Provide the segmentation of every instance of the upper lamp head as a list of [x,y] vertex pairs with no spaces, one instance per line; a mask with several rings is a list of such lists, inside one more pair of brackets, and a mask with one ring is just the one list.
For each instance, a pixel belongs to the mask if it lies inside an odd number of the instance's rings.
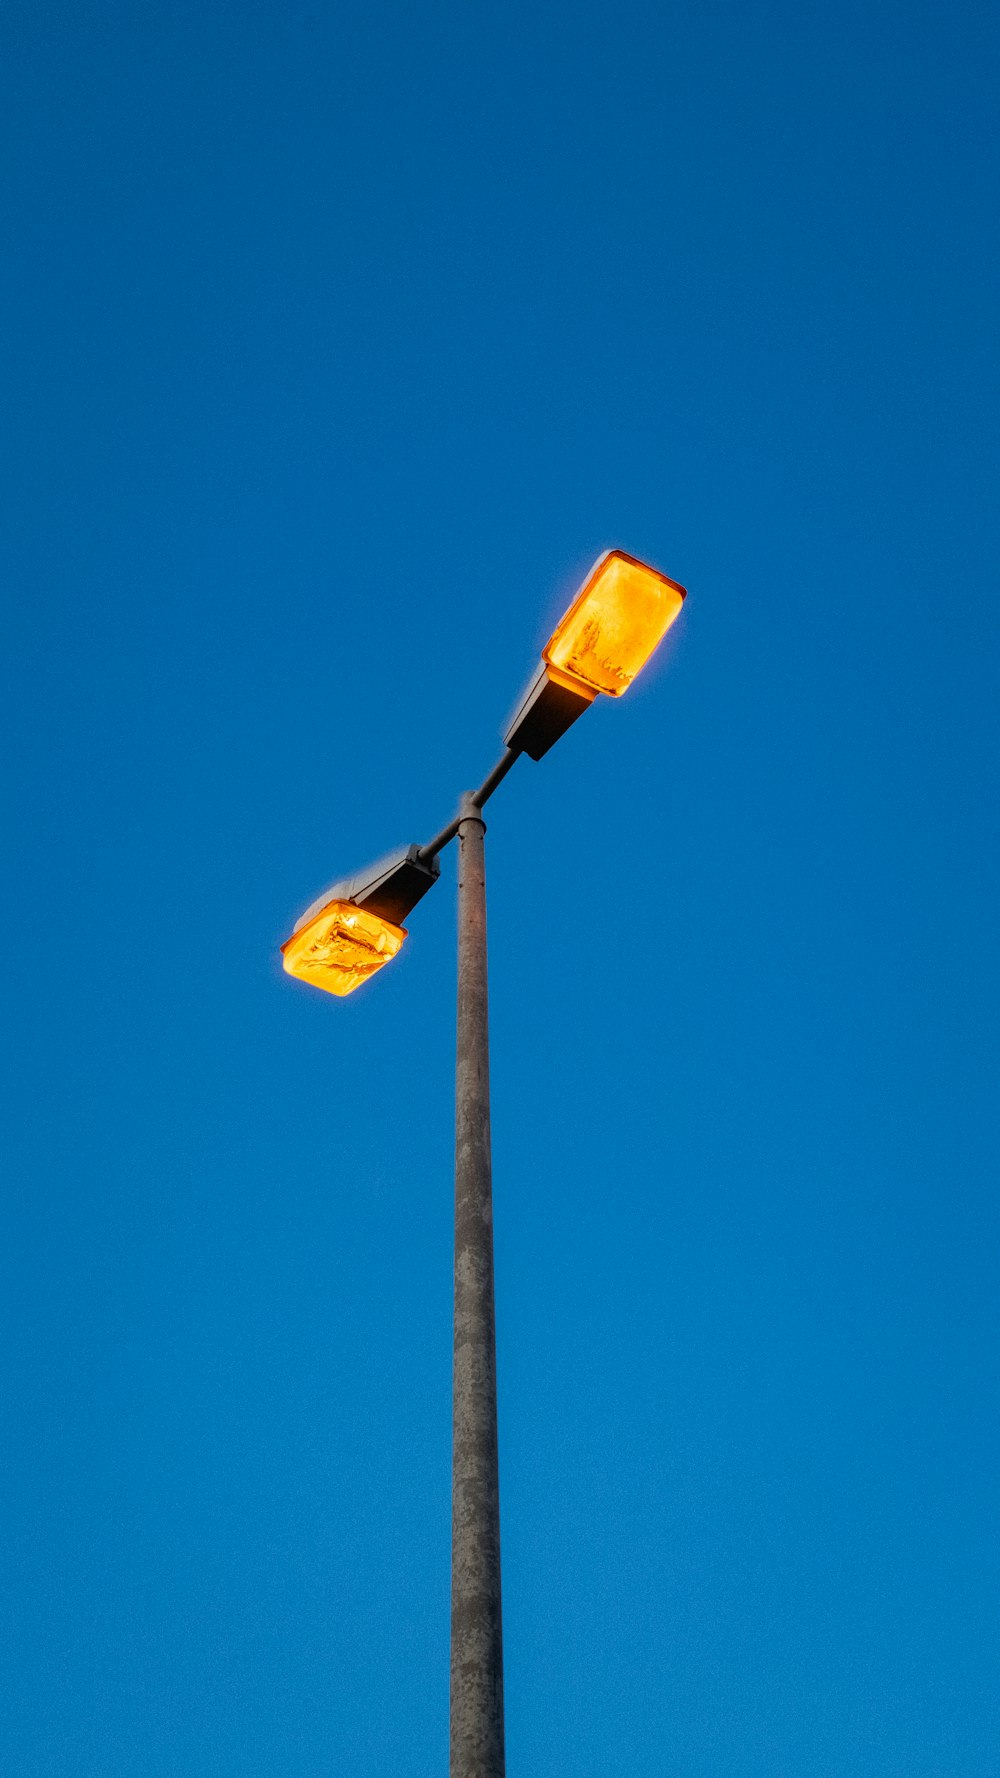
[[548,664],[594,691],[618,697],[627,689],[681,611],[686,589],[656,570],[621,551],[610,551],[599,557],[570,608],[561,619],[542,654]]
[[686,593],[683,587],[637,559],[615,549],[600,556],[543,650],[542,665],[505,733],[506,746],[538,760],[600,694],[619,696],[627,689],[680,612]]

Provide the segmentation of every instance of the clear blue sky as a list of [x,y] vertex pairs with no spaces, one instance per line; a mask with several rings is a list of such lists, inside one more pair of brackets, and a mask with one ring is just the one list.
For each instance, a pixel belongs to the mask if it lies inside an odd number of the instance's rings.
[[598,550],[620,544],[689,586],[686,612],[641,684],[591,713],[543,764],[522,763],[492,804],[489,830],[494,1133],[509,1774],[529,1778],[997,1778],[998,1759],[996,1032],[997,686],[996,35],[987,5],[542,5],[9,4],[3,25],[3,583],[6,612],[6,1122],[3,1772],[11,1778],[418,1778],[447,1770],[454,859],[390,971],[345,1003],[283,978],[277,948],[301,909],[335,876],[439,827],[486,768],[547,631]]

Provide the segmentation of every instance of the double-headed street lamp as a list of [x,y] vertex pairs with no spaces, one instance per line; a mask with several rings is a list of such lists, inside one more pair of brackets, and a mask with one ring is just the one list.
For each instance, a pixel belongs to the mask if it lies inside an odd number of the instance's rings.
[[478,790],[463,797],[456,817],[425,846],[411,845],[329,888],[302,916],[282,950],[286,972],[340,997],[349,994],[396,956],[408,934],[401,923],[440,876],[439,855],[454,837],[459,839],[458,975],[456,1105],[450,1747],[450,1778],[505,1778],[488,1033],[485,873],[483,806],[521,754],[538,760],[601,693],[616,697],[625,691],[680,612],[685,595],[683,587],[620,550],[600,556],[543,651],[542,662],[505,735],[505,752]]

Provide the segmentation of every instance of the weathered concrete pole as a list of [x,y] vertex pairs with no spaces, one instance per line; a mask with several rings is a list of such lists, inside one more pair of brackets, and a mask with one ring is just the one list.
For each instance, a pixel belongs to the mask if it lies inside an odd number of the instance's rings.
[[456,1088],[456,1196],[454,1340],[450,1741],[450,1778],[505,1778],[493,1245],[490,1126],[484,825],[479,808],[466,799],[459,829],[459,933]]

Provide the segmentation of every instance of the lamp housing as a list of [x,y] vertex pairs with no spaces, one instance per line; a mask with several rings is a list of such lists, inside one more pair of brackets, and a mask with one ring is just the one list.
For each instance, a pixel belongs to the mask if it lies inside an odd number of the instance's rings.
[[630,685],[681,611],[687,590],[658,571],[623,551],[611,550],[600,556],[542,652],[548,666],[596,692],[619,697]]
[[596,692],[543,661],[515,713],[504,736],[505,744],[512,751],[525,753],[534,760],[539,760],[593,702]]
[[334,884],[312,903],[296,924],[292,935],[281,948],[285,972],[341,997],[350,993],[397,955],[408,933],[400,923],[441,875],[438,858],[421,859],[419,846],[410,845]]
[[396,850],[378,861],[335,883],[313,902],[296,924],[296,932],[307,923],[330,901],[337,899],[353,903],[398,924],[408,915],[419,900],[440,878],[440,863],[437,858],[421,859],[419,845],[411,845]]

